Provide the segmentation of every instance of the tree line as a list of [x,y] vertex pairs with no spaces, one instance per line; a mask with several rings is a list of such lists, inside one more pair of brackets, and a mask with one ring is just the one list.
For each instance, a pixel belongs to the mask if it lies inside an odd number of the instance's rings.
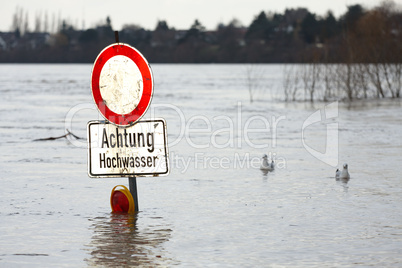
[[[369,11],[363,10],[361,6],[357,5],[349,7],[348,12],[344,17],[345,27],[335,40],[330,40],[319,50],[312,50],[307,56],[309,64],[286,66],[284,73],[283,89],[286,101],[304,100],[313,101],[317,100],[328,101],[341,99],[351,101],[356,99],[391,98],[400,98],[402,89],[402,13],[396,9],[394,2],[387,1],[382,3],[379,7]],[[325,64],[327,63],[338,62],[336,58],[340,59],[341,64]]]
[[[256,16],[249,26],[243,26],[235,19],[227,24],[219,24],[215,30],[206,30],[200,20],[195,20],[189,29],[179,30],[169,26],[167,21],[160,20],[153,31],[134,24],[126,24],[119,32],[120,41],[136,47],[152,63],[344,63],[348,64],[359,63],[402,63],[402,12],[393,1],[385,1],[373,9],[366,9],[359,4],[348,6],[346,12],[337,19],[330,10],[322,16],[312,13],[307,8],[287,9],[282,13],[262,12]],[[50,16],[46,13],[36,13],[35,24],[32,30],[28,22],[28,14],[18,7],[13,19],[11,32],[0,34],[0,62],[91,63],[105,46],[115,42],[115,37],[111,18],[108,17],[96,27],[82,30],[68,20],[61,20],[60,17]]]

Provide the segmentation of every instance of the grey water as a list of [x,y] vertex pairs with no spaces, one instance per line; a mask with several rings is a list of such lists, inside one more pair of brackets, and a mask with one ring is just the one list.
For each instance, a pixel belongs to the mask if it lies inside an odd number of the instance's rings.
[[[247,78],[247,65],[152,65],[155,87],[152,104],[144,118],[165,118],[167,123],[170,165],[170,174],[165,177],[138,177],[137,182],[140,213],[134,215],[112,214],[109,201],[112,188],[117,185],[129,185],[126,178],[89,179],[87,172],[87,121],[103,119],[94,106],[90,86],[92,65],[14,65],[1,64],[0,70],[0,267],[114,267],[118,266],[251,267],[400,267],[402,263],[402,178],[401,174],[402,152],[402,106],[399,100],[381,100],[323,103],[283,102],[281,86],[283,79],[283,65],[259,65],[260,79],[254,82]],[[335,170],[344,164],[348,162],[351,179],[347,182],[335,181]],[[275,160],[276,167],[273,172],[264,173],[258,168],[263,154]],[[67,129],[82,139],[69,137],[53,140],[34,140],[65,135]],[[250,102],[249,88],[255,101]]]

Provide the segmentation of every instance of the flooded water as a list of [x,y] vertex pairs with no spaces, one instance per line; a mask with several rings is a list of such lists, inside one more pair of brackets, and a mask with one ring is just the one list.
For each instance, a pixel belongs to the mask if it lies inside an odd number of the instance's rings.
[[[348,103],[285,103],[281,101],[282,65],[261,65],[254,71],[263,74],[258,81],[247,79],[247,65],[152,65],[155,81],[154,98],[145,118],[161,117],[166,119],[169,143],[170,173],[167,177],[137,178],[140,212],[135,215],[112,214],[109,202],[111,189],[118,184],[128,185],[128,178],[89,179],[87,171],[86,123],[101,118],[93,103],[90,88],[91,65],[0,65],[0,158],[0,267],[65,267],[108,266],[261,267],[320,267],[349,266],[400,267],[402,263],[402,180],[401,173],[402,153],[402,102],[389,100]],[[351,178],[349,182],[335,181],[335,170],[344,164],[348,162]],[[275,161],[276,167],[273,172],[263,173],[259,168],[263,154]],[[67,129],[82,139],[72,137],[50,140],[34,140],[65,135]],[[249,88],[255,101],[250,102]]]

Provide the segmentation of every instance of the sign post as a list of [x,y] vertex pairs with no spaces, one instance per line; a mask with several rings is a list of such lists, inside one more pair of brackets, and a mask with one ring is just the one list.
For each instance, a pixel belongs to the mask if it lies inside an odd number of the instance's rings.
[[129,183],[129,188],[132,195],[133,195],[135,207],[135,212],[137,212],[139,211],[138,200],[138,195],[137,188],[136,177],[134,176],[130,176],[132,177],[128,177]]
[[117,42],[103,49],[94,62],[91,79],[91,86],[93,99],[99,111],[106,121],[90,121],[87,126],[88,138],[88,175],[93,178],[118,177],[129,177],[129,185],[135,204],[135,211],[138,211],[138,202],[136,176],[148,177],[163,176],[169,173],[168,149],[167,144],[167,129],[165,120],[160,118],[141,121],[140,120],[149,108],[153,94],[153,77],[151,69],[145,58],[139,51],[129,45]]

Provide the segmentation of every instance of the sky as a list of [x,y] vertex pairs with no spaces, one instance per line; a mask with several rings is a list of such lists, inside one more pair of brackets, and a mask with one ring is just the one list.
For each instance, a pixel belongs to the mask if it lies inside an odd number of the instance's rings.
[[[104,22],[109,15],[114,30],[121,30],[125,24],[135,24],[152,31],[159,20],[167,20],[168,26],[178,29],[189,29],[196,18],[209,30],[215,29],[219,23],[227,24],[235,18],[239,20],[243,26],[249,26],[252,21],[261,11],[282,13],[288,8],[306,7],[310,12],[320,15],[325,15],[330,9],[337,18],[346,12],[347,6],[358,4],[368,8],[372,8],[380,4],[381,0],[261,0],[141,0],[63,0],[1,0],[0,15],[0,31],[11,31],[13,17],[18,7],[24,9],[24,14],[28,13],[29,28],[33,31],[35,17],[47,13],[49,24],[54,16],[55,20],[60,17],[67,20],[78,29],[85,29],[94,27]],[[402,6],[402,0],[394,0],[398,5]]]

